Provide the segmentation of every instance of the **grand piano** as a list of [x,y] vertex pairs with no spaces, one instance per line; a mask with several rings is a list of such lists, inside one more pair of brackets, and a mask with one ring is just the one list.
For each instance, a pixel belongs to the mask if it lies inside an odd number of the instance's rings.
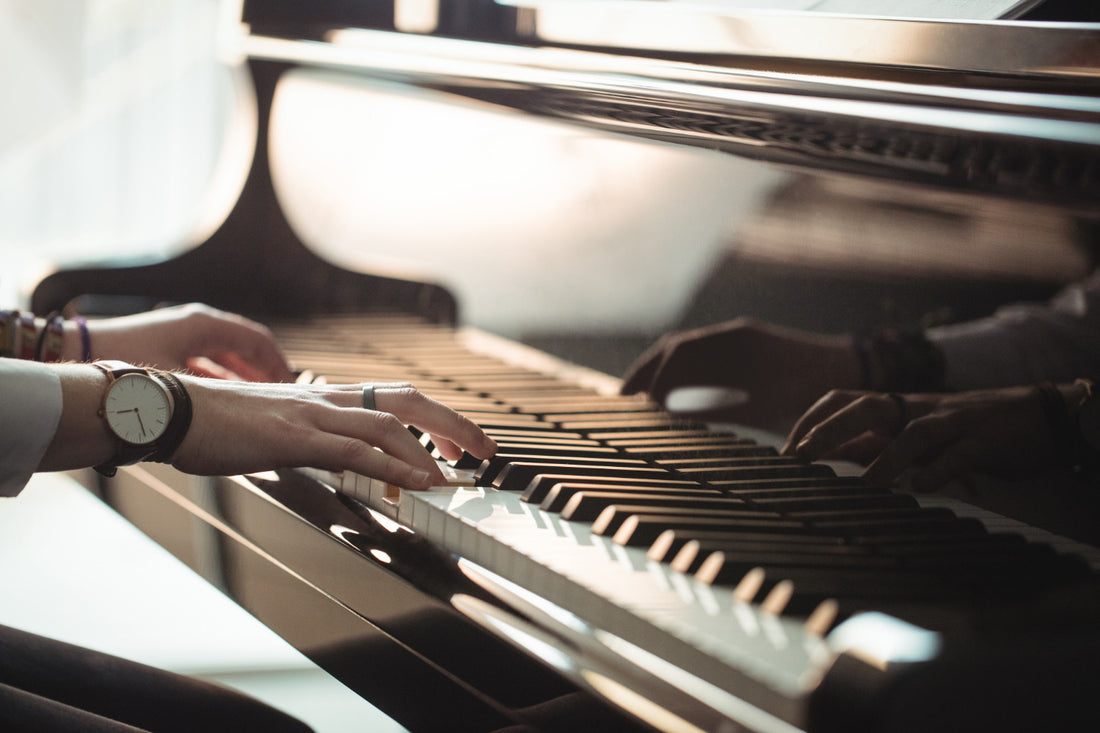
[[[594,354],[582,333],[520,343],[462,323],[456,294],[438,278],[329,262],[316,245],[338,213],[289,199],[285,156],[314,150],[278,120],[295,113],[294,83],[362,83],[503,119],[534,142],[549,130],[676,155],[703,155],[753,206],[676,322],[680,327],[745,313],[781,320],[796,297],[821,302],[795,326],[854,329],[950,304],[950,318],[979,314],[1010,298],[1040,296],[1092,267],[1100,192],[1100,30],[1087,3],[1019,3],[1010,19],[920,19],[817,12],[735,10],[718,3],[507,1],[295,3],[246,1],[226,55],[253,97],[254,152],[233,206],[210,237],[165,262],[58,269],[33,292],[32,310],[104,315],[170,301],[201,301],[269,322],[298,367],[331,382],[408,380],[480,421],[502,445],[500,460],[447,466],[452,485],[410,495],[357,475],[293,469],[254,476],[192,477],[160,465],[136,465],[90,487],[118,511],[345,684],[413,731],[565,730],[750,731],[1066,730],[1099,723],[1098,555],[1091,546],[950,498],[909,496],[864,484],[834,467],[783,459],[753,430],[707,422],[639,398],[618,396],[612,351],[635,354],[638,341],[595,334],[605,347]],[[903,269],[879,268],[882,242],[898,237]],[[488,195],[481,216],[502,214]],[[525,211],[531,230],[550,224]]]

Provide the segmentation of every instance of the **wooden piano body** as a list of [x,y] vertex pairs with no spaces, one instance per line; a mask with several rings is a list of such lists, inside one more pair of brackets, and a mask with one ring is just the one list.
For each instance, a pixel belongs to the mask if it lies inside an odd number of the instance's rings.
[[[616,380],[459,326],[456,299],[436,282],[350,271],[317,258],[290,224],[272,174],[269,129],[278,83],[290,70],[364,77],[426,90],[440,100],[460,100],[613,139],[630,138],[716,153],[786,177],[757,223],[741,232],[747,246],[825,244],[840,231],[858,247],[861,229],[837,224],[847,216],[874,215],[877,223],[916,212],[969,223],[1003,215],[1013,225],[1048,216],[1066,236],[1048,245],[1076,266],[1096,222],[1100,181],[1100,26],[1075,23],[954,23],[776,14],[695,15],[646,3],[585,3],[605,24],[550,23],[559,5],[467,1],[442,4],[433,32],[398,33],[389,3],[324,3],[303,18],[293,3],[248,3],[238,53],[256,88],[257,130],[254,159],[236,205],[209,239],[172,260],[148,265],[57,271],[37,286],[32,308],[97,311],[193,299],[252,315],[276,325],[299,365],[338,378],[393,379],[395,364],[407,366],[406,377],[440,390],[466,389],[479,416],[494,386],[462,386],[458,366],[474,364],[505,382],[544,372],[565,388],[581,384],[593,400],[614,393]],[[942,626],[867,614],[822,636],[804,628],[805,615],[768,613],[760,604],[734,601],[731,588],[704,585],[510,497],[492,499],[493,489],[451,488],[404,498],[361,477],[294,471],[255,477],[190,478],[163,466],[138,465],[95,487],[111,505],[328,671],[412,730],[493,730],[522,722],[544,730],[1029,730],[1088,714],[1099,677],[1094,580],[1004,600],[1003,614],[942,606]],[[584,576],[618,566],[648,580],[654,608],[634,611],[616,603],[615,576]],[[502,514],[531,525],[515,545],[476,528]],[[746,305],[721,283],[709,298],[733,294],[721,307],[703,297],[684,319],[714,317]],[[977,311],[1027,288],[1018,281],[1002,288],[994,277],[968,305]],[[902,292],[911,274],[889,278],[872,269],[844,284]],[[659,45],[678,26],[724,30],[673,48]],[[913,307],[934,303],[946,278],[926,278]],[[855,297],[833,318],[848,327],[865,326]],[[553,565],[567,538],[581,545],[574,568]],[[781,267],[793,283],[806,276],[796,246]],[[824,293],[837,286],[827,279],[814,282]]]

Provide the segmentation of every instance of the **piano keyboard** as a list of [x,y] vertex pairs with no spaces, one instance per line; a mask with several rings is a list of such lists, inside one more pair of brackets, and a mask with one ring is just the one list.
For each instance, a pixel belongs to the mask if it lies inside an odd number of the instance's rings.
[[292,361],[331,382],[407,381],[479,422],[501,446],[495,459],[465,460],[446,467],[451,485],[422,492],[400,492],[381,482],[353,474],[326,477],[337,489],[458,557],[469,574],[581,651],[643,669],[672,687],[690,689],[719,715],[761,731],[805,728],[808,698],[859,627],[887,614],[898,637],[931,641],[972,614],[1089,578],[1099,558],[1068,553],[1091,548],[1031,541],[1018,524],[934,496],[923,502],[839,475],[827,466],[805,464],[733,432],[671,416],[643,399],[615,395],[616,381],[485,335],[429,325],[404,317],[355,318],[276,329]]

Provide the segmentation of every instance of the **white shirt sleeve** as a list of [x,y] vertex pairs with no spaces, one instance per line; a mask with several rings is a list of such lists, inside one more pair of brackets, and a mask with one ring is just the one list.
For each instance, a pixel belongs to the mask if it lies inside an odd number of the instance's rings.
[[1049,303],[1012,305],[1002,308],[987,318],[927,330],[927,337],[941,348],[945,360],[947,385],[956,391],[1027,384],[1045,380],[1068,381],[1083,377],[1100,379],[1100,269],[1088,278],[1065,289]]
[[40,363],[18,359],[0,358],[0,497],[17,495],[36,470],[55,433],[62,411],[62,393],[60,380],[55,371]]

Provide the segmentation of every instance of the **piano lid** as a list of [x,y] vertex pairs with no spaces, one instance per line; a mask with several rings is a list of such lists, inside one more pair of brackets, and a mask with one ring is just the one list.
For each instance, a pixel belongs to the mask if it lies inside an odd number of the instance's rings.
[[[338,70],[408,84],[591,129],[729,153],[786,166],[880,178],[1055,204],[1089,212],[1100,193],[1100,25],[1022,22],[965,22],[855,17],[802,13],[733,13],[700,6],[636,1],[618,3],[588,2],[495,8],[515,11],[514,16],[498,16],[494,42],[481,41],[477,32],[440,26],[430,33],[404,33],[391,30],[333,29],[322,42],[252,35],[241,39],[241,52],[248,57]],[[574,24],[555,24],[556,37],[545,37],[544,13],[561,9],[580,14]],[[617,22],[580,22],[613,12]],[[712,32],[677,33],[678,25]],[[649,28],[645,35],[632,35],[631,28]],[[668,32],[652,33],[655,24]]]
[[[987,0],[964,2],[915,2],[871,3],[834,0],[778,2],[653,2],[613,0],[498,0],[527,12],[523,25],[533,42],[607,49],[646,54],[691,54],[716,64],[742,67],[766,60],[770,69],[807,61],[820,65],[874,65],[898,69],[942,70],[957,73],[1001,74],[1016,78],[1084,75],[1095,79],[1100,72],[1100,24],[1004,21],[1005,14],[1017,15],[1039,3]],[[854,12],[859,6],[872,11]]]

